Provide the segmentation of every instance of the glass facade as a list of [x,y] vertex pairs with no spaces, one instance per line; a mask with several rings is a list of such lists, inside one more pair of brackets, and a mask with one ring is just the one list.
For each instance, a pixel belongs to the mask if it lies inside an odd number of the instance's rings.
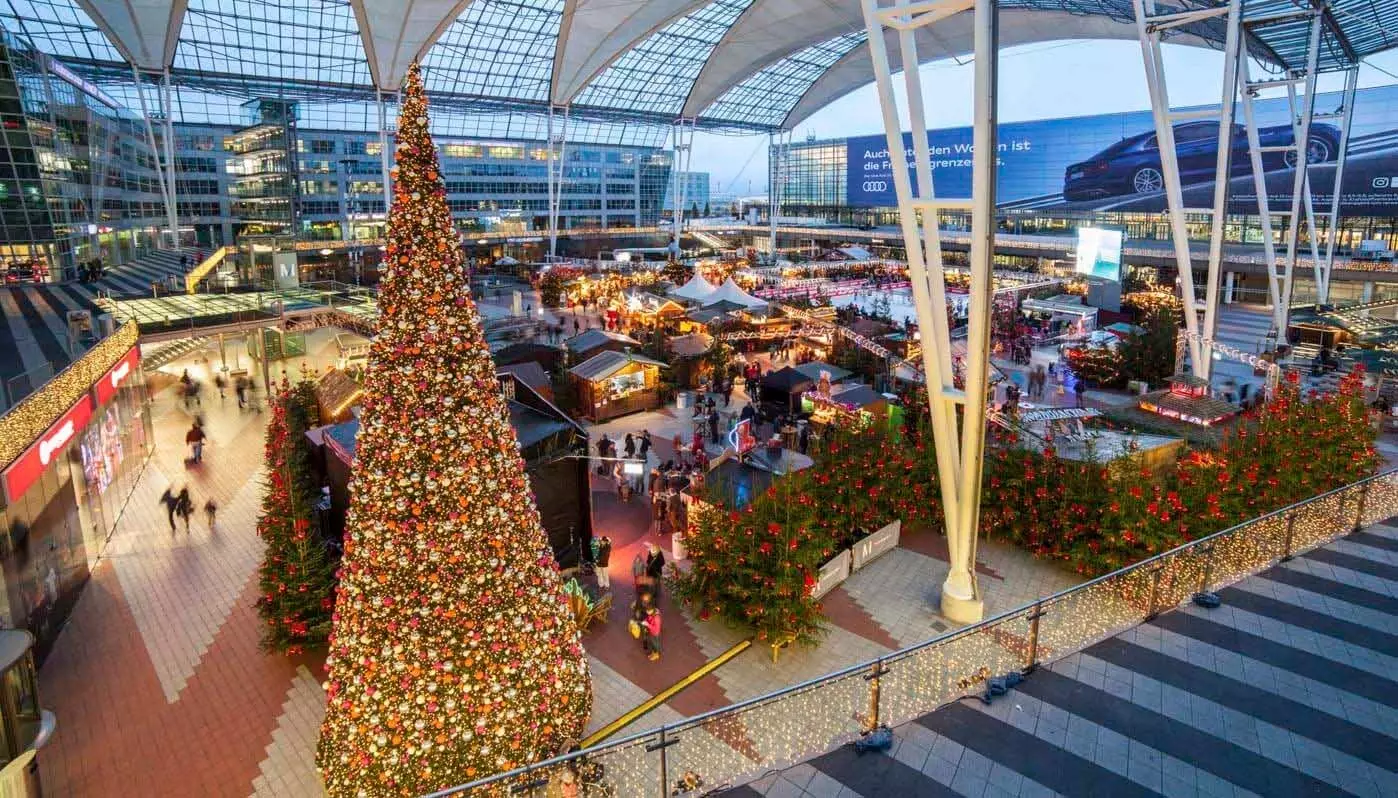
[[142,120],[101,91],[23,41],[0,28],[0,220],[0,264],[32,275],[36,281],[58,280],[73,276],[76,263],[100,256],[109,265],[125,262],[154,247],[164,209],[153,156]]
[[4,470],[5,504],[0,511],[0,575],[2,579],[0,621],[13,628],[27,628],[36,636],[38,656],[42,659],[51,646],[97,560],[101,555],[154,447],[146,388],[134,348],[123,361],[130,369],[117,390],[83,395],[85,423],[67,432],[60,423],[30,448],[44,450],[48,459],[22,480],[15,475],[27,466],[27,452]]
[[[295,209],[297,235],[304,239],[370,239],[381,235],[385,209],[380,140],[365,134],[260,126],[237,131],[225,126],[176,125],[177,160],[183,189],[178,195],[182,224],[193,224],[200,246],[230,244],[241,234],[282,234],[290,227],[290,207]],[[437,140],[449,208],[463,233],[494,231],[521,232],[547,230],[549,150],[545,141]],[[655,148],[569,143],[565,149],[559,229],[595,229],[654,225],[659,220],[670,183],[671,152]],[[284,146],[284,136],[295,136],[294,146]]]

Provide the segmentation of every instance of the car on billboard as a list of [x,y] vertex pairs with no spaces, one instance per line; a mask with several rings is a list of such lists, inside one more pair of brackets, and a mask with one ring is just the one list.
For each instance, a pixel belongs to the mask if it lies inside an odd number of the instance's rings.
[[[1067,201],[1080,201],[1115,196],[1156,193],[1163,189],[1163,174],[1156,134],[1153,130],[1120,140],[1085,161],[1070,165],[1065,169],[1063,195]],[[1215,177],[1218,137],[1218,122],[1200,121],[1174,125],[1174,134],[1181,181],[1184,185],[1212,181]],[[1308,136],[1307,161],[1313,165],[1336,159],[1341,131],[1332,125],[1312,123]],[[1230,167],[1232,175],[1249,174],[1250,166],[1247,136],[1243,125],[1233,125]],[[1259,145],[1264,148],[1290,146],[1295,140],[1290,124],[1258,129]],[[1269,171],[1293,166],[1296,161],[1296,151],[1263,152],[1263,168]]]

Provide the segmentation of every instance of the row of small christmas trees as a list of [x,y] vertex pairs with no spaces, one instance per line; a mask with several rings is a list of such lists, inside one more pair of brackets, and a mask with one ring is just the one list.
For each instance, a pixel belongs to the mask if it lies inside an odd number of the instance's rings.
[[330,631],[336,565],[312,523],[316,488],[311,472],[305,432],[317,424],[318,411],[312,382],[303,379],[292,387],[285,378],[271,404],[265,444],[267,483],[257,528],[266,548],[259,572],[260,595],[256,605],[263,622],[263,646],[269,650],[294,655],[327,641]]
[[328,656],[327,709],[316,756],[323,782],[331,796],[421,795],[560,754],[581,736],[590,712],[592,698],[587,663],[535,505],[469,286],[468,273],[448,208],[435,149],[428,132],[427,106],[419,68],[413,64],[404,85],[386,256],[378,300],[380,313],[368,363],[339,585]]

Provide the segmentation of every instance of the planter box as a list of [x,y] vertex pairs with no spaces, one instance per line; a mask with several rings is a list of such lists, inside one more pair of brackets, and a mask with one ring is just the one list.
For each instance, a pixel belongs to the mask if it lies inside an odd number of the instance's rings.
[[812,591],[812,596],[817,599],[824,595],[849,577],[851,570],[851,550],[843,550],[819,569],[816,583]]
[[857,571],[897,546],[899,542],[901,529],[901,520],[896,520],[859,541],[849,550],[852,554],[852,570]]

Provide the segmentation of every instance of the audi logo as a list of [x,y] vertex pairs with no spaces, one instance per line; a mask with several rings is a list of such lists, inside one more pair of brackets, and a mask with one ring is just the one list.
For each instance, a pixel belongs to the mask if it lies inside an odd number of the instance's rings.
[[888,187],[887,181],[864,181],[861,188],[865,191],[886,191]]

